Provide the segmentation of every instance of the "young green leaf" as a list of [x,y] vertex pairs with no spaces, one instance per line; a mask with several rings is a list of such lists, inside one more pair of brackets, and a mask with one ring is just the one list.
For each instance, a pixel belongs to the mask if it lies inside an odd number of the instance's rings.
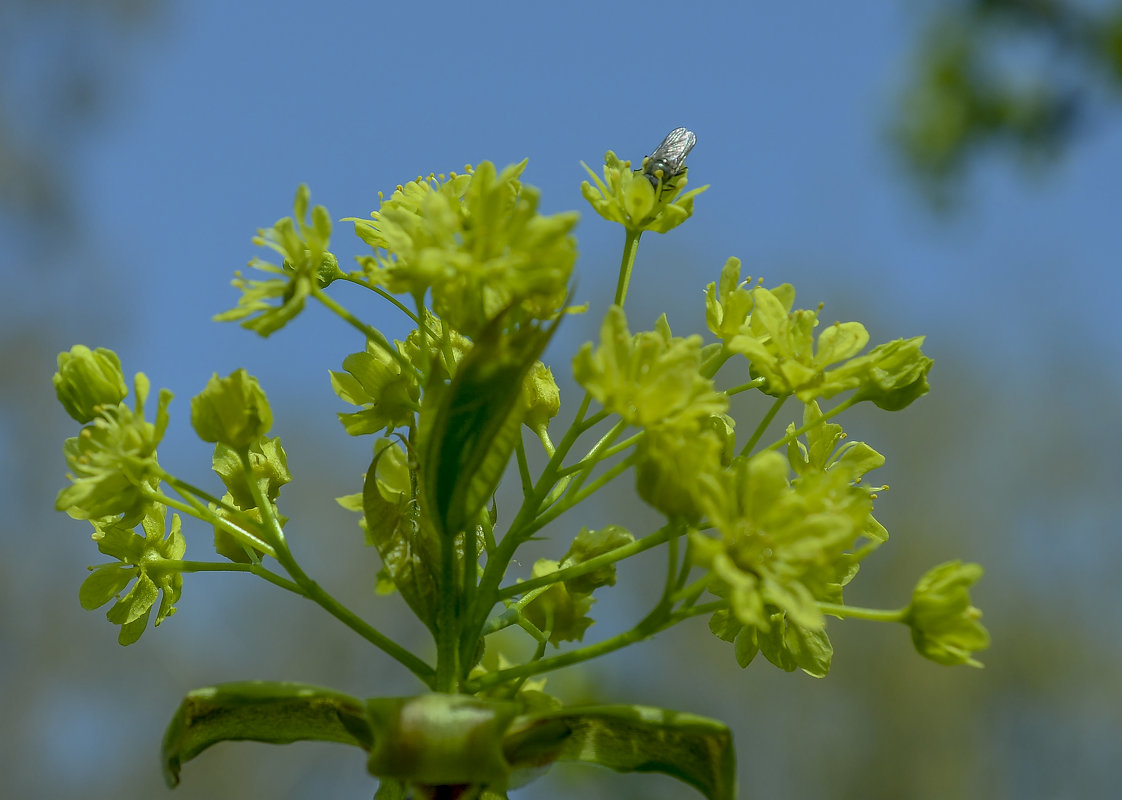
[[182,765],[213,745],[223,741],[246,740],[277,744],[308,740],[337,742],[354,745],[369,750],[372,743],[372,735],[360,700],[331,690],[300,683],[262,681],[248,681],[216,685],[188,692],[164,734],[162,753],[165,779],[169,787],[177,786]]
[[428,508],[444,536],[449,539],[459,533],[483,507],[494,492],[516,444],[522,422],[519,403],[524,379],[545,348],[560,319],[547,328],[528,325],[503,333],[504,315],[499,315],[482,333],[460,364],[450,386],[439,397],[439,404],[423,445],[424,484]]
[[709,800],[736,800],[735,757],[731,733],[723,723],[695,715],[639,705],[606,705],[571,708],[519,717],[506,735],[504,747],[507,759],[515,766],[554,761],[575,761],[597,764],[622,772],[659,772],[676,778],[694,787]]

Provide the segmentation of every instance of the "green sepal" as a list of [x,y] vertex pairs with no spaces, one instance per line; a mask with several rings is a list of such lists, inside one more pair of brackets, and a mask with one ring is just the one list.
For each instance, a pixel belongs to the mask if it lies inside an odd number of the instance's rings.
[[[137,641],[146,628],[152,611],[156,607],[156,627],[176,611],[174,604],[179,599],[182,589],[182,574],[173,562],[180,561],[185,551],[185,541],[181,531],[181,519],[174,514],[165,537],[166,507],[152,503],[141,521],[145,536],[137,536],[129,524],[121,521],[101,520],[94,523],[95,530],[93,537],[101,553],[116,558],[118,562],[91,567],[91,574],[82,584],[79,594],[80,604],[89,611],[117,599],[106,615],[109,622],[122,626],[117,641],[123,646]],[[134,577],[138,581],[123,598],[120,594]]]
[[756,632],[760,651],[773,664],[788,672],[798,669],[813,677],[822,678],[828,674],[832,659],[833,647],[824,628],[816,629],[796,624],[789,619],[784,620],[782,615],[774,615],[770,630]]
[[758,629],[752,626],[747,626],[740,623],[730,609],[720,609],[711,616],[708,625],[710,631],[720,639],[733,644],[735,657],[738,665],[743,669],[747,667],[752,662],[759,651]]
[[337,414],[347,433],[353,436],[364,435],[407,425],[413,420],[420,394],[420,389],[415,372],[403,370],[401,364],[375,342],[368,340],[365,351],[350,354],[342,361],[344,372],[330,371],[332,389],[345,402],[362,407],[361,411]]
[[222,741],[247,740],[277,744],[284,744],[302,740],[338,742],[371,749],[372,735],[361,700],[331,690],[300,683],[262,681],[248,681],[217,685],[188,692],[163,736],[162,759],[165,779],[169,788],[178,785],[181,766],[209,747]]
[[109,563],[90,568],[91,573],[83,582],[79,591],[79,598],[82,608],[86,610],[93,610],[100,607],[116,597],[136,575],[136,569],[130,565],[118,563]]
[[561,317],[547,328],[528,325],[503,333],[504,315],[499,315],[484,329],[472,348],[461,361],[448,389],[439,393],[439,403],[423,444],[424,486],[426,504],[445,539],[452,539],[479,513],[496,489],[520,434],[520,402],[524,378],[545,348]]
[[[525,618],[540,630],[549,634],[549,641],[557,647],[564,641],[581,641],[587,629],[595,621],[587,615],[595,601],[590,592],[574,592],[566,582],[557,582],[527,604],[523,611]],[[560,565],[556,560],[540,559],[535,562],[531,574],[532,578],[539,578],[557,571]]]

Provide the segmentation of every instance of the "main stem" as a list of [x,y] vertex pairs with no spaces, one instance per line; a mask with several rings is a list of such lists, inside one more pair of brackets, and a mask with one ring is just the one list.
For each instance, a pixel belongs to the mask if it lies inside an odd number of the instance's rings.
[[574,420],[529,495],[525,497],[521,508],[507,532],[493,552],[489,553],[486,566],[474,594],[474,600],[467,612],[467,624],[463,626],[461,633],[461,659],[468,660],[467,649],[476,647],[491,609],[498,600],[498,589],[516,549],[525,539],[524,530],[537,515],[543,502],[556,483],[563,460],[584,430],[583,424],[592,398],[587,392]]

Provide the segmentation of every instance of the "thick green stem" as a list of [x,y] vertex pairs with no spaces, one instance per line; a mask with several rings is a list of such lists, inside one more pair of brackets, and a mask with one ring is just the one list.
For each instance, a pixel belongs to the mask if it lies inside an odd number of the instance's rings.
[[464,629],[465,642],[468,638],[477,639],[481,633],[491,609],[498,600],[497,593],[499,585],[517,548],[526,538],[519,533],[537,514],[543,501],[553,488],[563,461],[583,430],[582,426],[592,398],[586,393],[578,410],[574,421],[561,441],[530,494],[524,498],[521,508],[503,539],[489,556],[472,605],[468,612],[468,623]]
[[441,542],[441,566],[436,628],[437,663],[434,690],[444,692],[456,692],[459,675],[460,649],[459,607],[460,595],[455,584],[455,547],[450,537]]

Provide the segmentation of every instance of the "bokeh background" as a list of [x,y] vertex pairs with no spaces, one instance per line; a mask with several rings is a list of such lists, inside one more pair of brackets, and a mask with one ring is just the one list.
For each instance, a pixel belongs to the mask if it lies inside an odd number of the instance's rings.
[[[541,188],[545,212],[581,209],[578,301],[591,303],[586,317],[568,320],[547,356],[572,401],[568,358],[594,332],[611,296],[623,233],[588,210],[578,186],[608,148],[637,161],[679,124],[697,131],[690,184],[711,184],[687,226],[644,240],[627,307],[636,329],[666,310],[677,334],[703,328],[703,287],[734,254],[751,275],[796,285],[802,305],[826,302],[825,319],[864,320],[876,341],[926,333],[933,393],[898,415],[849,412],[847,429],[888,456],[879,516],[893,535],[847,593],[853,604],[900,606],[925,568],[953,557],[982,562],[988,571],[974,593],[994,638],[983,670],[945,669],[917,657],[904,630],[858,622],[830,623],[837,656],[827,680],[780,672],[761,659],[743,672],[701,621],[549,681],[566,700],[614,700],[676,707],[728,720],[736,735],[743,798],[1085,798],[1114,796],[1122,773],[1122,603],[1119,599],[1122,359],[1119,329],[1122,159],[1122,13],[1117,2],[977,0],[931,3],[530,3],[6,0],[0,11],[0,795],[15,798],[163,798],[157,753],[163,728],[184,692],[199,685],[254,677],[320,683],[361,696],[417,692],[409,675],[314,607],[244,575],[188,575],[178,615],[125,650],[116,644],[116,627],[78,606],[77,588],[97,554],[85,526],[51,510],[65,474],[60,445],[76,428],[52,399],[54,356],[76,342],[117,349],[126,367],[177,393],[160,462],[185,478],[206,483],[210,450],[190,433],[187,403],[211,375],[246,366],[268,390],[296,480],[281,497],[294,550],[320,582],[388,632],[426,648],[399,601],[370,591],[377,559],[333,497],[357,490],[370,445],[344,436],[326,373],[362,343],[320,307],[269,340],[209,318],[237,300],[227,281],[252,255],[252,232],[288,213],[301,180],[336,218],[367,215],[398,182],[483,161],[531,161],[523,179]],[[187,765],[177,798],[371,797],[361,752],[339,746],[225,744]],[[516,797],[680,798],[689,791],[673,780],[576,766],[560,768]],[[585,641],[609,635],[645,613],[660,563],[628,565]],[[641,535],[657,522],[623,488],[579,519],[563,520],[541,552],[559,556],[580,524],[621,521]],[[400,325],[389,309],[342,290],[340,300],[394,334]],[[188,555],[205,558],[211,531],[188,527]],[[332,248],[342,256],[363,251],[341,223]]]

